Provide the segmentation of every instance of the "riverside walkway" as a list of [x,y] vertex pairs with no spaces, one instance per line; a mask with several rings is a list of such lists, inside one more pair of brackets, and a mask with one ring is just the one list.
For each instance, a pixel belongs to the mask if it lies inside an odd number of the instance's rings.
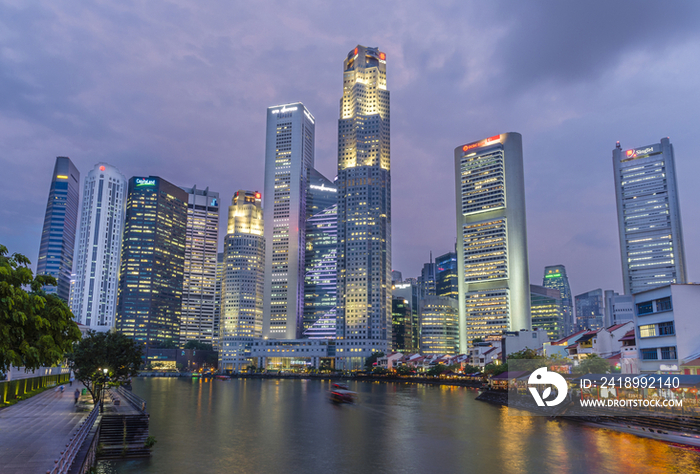
[[4,474],[43,474],[52,469],[54,464],[82,420],[87,417],[92,406],[74,406],[74,392],[76,387],[82,390],[82,384],[75,383],[72,387],[66,383],[64,393],[48,390],[0,411],[0,472]]

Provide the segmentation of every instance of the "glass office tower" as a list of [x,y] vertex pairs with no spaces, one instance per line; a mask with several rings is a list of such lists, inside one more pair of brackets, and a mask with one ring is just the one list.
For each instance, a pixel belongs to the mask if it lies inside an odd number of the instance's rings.
[[662,138],[660,143],[622,151],[619,141],[613,151],[613,161],[624,291],[628,295],[672,283],[687,283],[685,257],[673,147],[668,138]]
[[567,336],[575,332],[575,327],[572,295],[565,266],[563,265],[557,265],[553,266],[546,266],[544,270],[543,287],[553,289],[559,290],[561,298],[563,323],[562,328],[563,336]]
[[179,342],[185,257],[188,196],[187,192],[159,177],[133,177],[129,180],[124,237],[123,237],[116,326],[118,330],[147,347],[158,347],[166,342]]
[[505,133],[458,147],[454,151],[455,163],[457,223],[457,248],[460,325],[460,353],[466,353],[473,339],[505,331],[517,331],[531,328],[530,304],[522,144],[522,136],[517,133]]
[[68,157],[57,157],[52,176],[37,263],[36,275],[49,275],[57,278],[57,286],[47,286],[43,289],[50,294],[55,294],[65,302],[69,303],[71,280],[71,275],[73,268],[74,248],[78,218],[80,173]]

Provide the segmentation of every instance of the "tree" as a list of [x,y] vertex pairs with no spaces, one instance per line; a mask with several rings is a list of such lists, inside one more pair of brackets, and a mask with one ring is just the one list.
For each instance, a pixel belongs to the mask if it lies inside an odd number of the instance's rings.
[[612,370],[610,364],[607,360],[600,357],[596,354],[590,354],[588,357],[580,361],[579,365],[573,368],[573,372],[576,374],[595,374],[608,373]]
[[[131,339],[123,334],[115,332],[102,332],[88,331],[87,335],[75,345],[68,358],[77,380],[83,383],[91,395],[94,403],[98,402],[106,385],[120,385],[136,375],[143,362],[142,357],[142,348]],[[106,375],[104,369],[108,369]]]
[[178,345],[172,338],[168,338],[164,340],[159,342],[156,342],[156,346],[153,348],[160,349],[178,349]]
[[46,285],[56,285],[56,278],[46,275],[34,276],[29,267],[30,263],[29,259],[23,255],[16,253],[7,258],[8,249],[0,244],[0,372],[6,372],[10,366],[23,367],[27,370],[33,370],[43,366],[52,366],[62,360],[66,352],[70,351],[73,343],[80,339],[81,334],[71,312],[65,303],[55,295],[47,295],[41,288]]
[[384,352],[377,352],[366,358],[365,362],[365,366],[367,370],[372,370],[374,364],[377,360],[379,358],[384,356]]
[[200,350],[212,351],[214,349],[213,348],[212,344],[204,343],[194,340],[190,340],[185,344],[184,349]]
[[508,363],[497,365],[493,363],[488,363],[484,368],[484,374],[493,376],[498,375],[507,371],[508,371]]
[[449,367],[443,364],[438,364],[431,368],[427,371],[427,375],[432,376],[437,376],[443,373],[444,372],[448,371],[451,369]]

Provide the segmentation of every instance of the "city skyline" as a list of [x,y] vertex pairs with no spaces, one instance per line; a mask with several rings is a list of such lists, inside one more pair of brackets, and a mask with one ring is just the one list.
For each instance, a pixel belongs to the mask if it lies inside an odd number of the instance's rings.
[[[274,104],[300,100],[313,111],[317,122],[317,167],[331,179],[335,174],[337,99],[337,58],[352,44],[380,45],[389,58],[392,89],[394,164],[393,267],[408,277],[417,277],[431,250],[438,256],[453,249],[456,235],[451,202],[440,210],[418,190],[440,189],[451,180],[450,159],[454,143],[464,143],[505,130],[522,132],[528,224],[530,278],[539,282],[544,265],[566,265],[574,295],[601,287],[622,291],[610,151],[618,139],[624,149],[670,136],[675,149],[685,240],[692,243],[700,235],[692,176],[700,171],[692,159],[693,129],[686,112],[698,110],[691,80],[700,64],[691,53],[699,38],[692,28],[698,17],[697,7],[685,5],[672,11],[650,4],[634,10],[616,4],[608,10],[556,6],[540,18],[521,8],[455,6],[448,16],[444,8],[408,6],[397,10],[407,25],[390,24],[379,34],[375,18],[359,29],[323,23],[323,16],[345,11],[329,7],[309,16],[312,33],[283,44],[288,22],[259,45],[254,65],[246,54],[263,15],[244,8],[242,14],[251,24],[212,22],[212,29],[226,40],[218,52],[215,39],[205,35],[186,47],[178,38],[194,40],[199,31],[195,23],[176,16],[155,29],[165,38],[176,40],[172,48],[147,33],[149,13],[134,13],[136,40],[126,45],[127,50],[142,47],[145,53],[166,53],[159,64],[148,65],[143,55],[109,56],[60,52],[60,47],[91,31],[65,32],[71,17],[56,7],[45,7],[43,17],[34,11],[3,6],[3,17],[29,32],[43,30],[32,42],[22,43],[27,34],[18,33],[7,47],[18,54],[0,59],[10,79],[6,86],[17,101],[0,105],[0,119],[5,125],[3,167],[16,178],[1,193],[0,233],[11,252],[26,253],[35,265],[50,166],[55,156],[68,156],[84,171],[99,161],[110,162],[128,176],[159,175],[173,183],[207,185],[219,190],[225,202],[238,188],[262,189],[264,158],[264,109]],[[478,33],[501,25],[500,39],[468,45],[468,38],[458,41],[457,25],[468,22]],[[636,38],[614,31],[622,18],[640,24],[652,18],[660,31]],[[122,68],[120,85],[95,73],[104,62]],[[687,248],[688,281],[696,280],[699,249]],[[417,45],[407,34],[418,17],[424,23],[425,41]],[[63,66],[49,85],[42,72],[54,60]],[[568,40],[562,24],[573,25],[586,41]],[[97,40],[110,44],[123,37],[107,28]],[[240,59],[251,75],[245,78],[232,69],[233,58]],[[116,26],[107,14],[94,11],[99,24]],[[543,21],[557,26],[546,33],[533,33]],[[189,9],[194,18],[209,19],[210,12]],[[193,91],[191,99],[175,98],[184,87]],[[211,71],[234,75],[232,86]],[[507,79],[516,67],[520,79],[516,85]],[[281,7],[277,17],[300,15]],[[76,85],[71,79],[75,71],[86,79]],[[147,92],[162,83],[164,87],[146,99]],[[56,120],[59,111],[71,116],[71,120]],[[42,30],[47,17],[56,26]],[[227,163],[236,163],[236,173],[230,174]],[[205,72],[212,79],[197,86]],[[147,99],[149,113],[137,105]],[[523,45],[515,44],[516,38],[528,36]],[[37,103],[29,96],[43,90]],[[425,59],[425,69],[411,66]],[[313,43],[313,55],[303,53]],[[330,40],[319,46],[318,37]]]

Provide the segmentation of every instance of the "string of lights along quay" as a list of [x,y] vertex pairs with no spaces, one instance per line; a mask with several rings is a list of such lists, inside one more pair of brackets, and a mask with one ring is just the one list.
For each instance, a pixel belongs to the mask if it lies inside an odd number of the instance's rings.
[[466,353],[473,340],[498,332],[531,329],[529,284],[522,147],[522,136],[517,133],[505,133],[455,148],[456,207],[457,211],[457,250],[459,293],[460,353]]
[[389,353],[391,337],[391,191],[390,168],[390,101],[386,75],[386,54],[375,48],[359,45],[350,51],[344,61],[343,84],[343,95],[340,101],[340,117],[338,125],[338,180],[337,271],[338,299],[336,332],[337,338],[336,369],[360,369],[364,364],[365,358],[376,352]]

